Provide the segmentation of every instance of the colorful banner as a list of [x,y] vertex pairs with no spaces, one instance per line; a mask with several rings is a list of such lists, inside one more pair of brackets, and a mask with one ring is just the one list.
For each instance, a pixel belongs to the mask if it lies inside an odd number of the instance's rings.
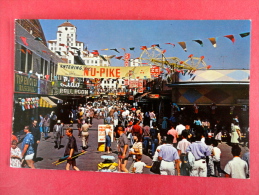
[[58,64],[57,75],[58,75],[74,77],[91,78],[110,78],[114,79],[119,78],[128,78],[129,76],[130,71],[132,73],[131,78],[136,78],[138,77],[143,79],[146,78],[151,78],[150,72],[150,68],[149,66],[129,67],[107,67],[97,66],[78,65],[70,64],[60,63]]

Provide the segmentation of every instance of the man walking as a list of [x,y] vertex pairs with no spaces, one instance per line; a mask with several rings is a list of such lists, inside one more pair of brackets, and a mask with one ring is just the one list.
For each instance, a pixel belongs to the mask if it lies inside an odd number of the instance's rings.
[[57,124],[55,124],[53,128],[54,140],[55,146],[53,147],[60,149],[61,145],[61,141],[64,135],[63,125],[61,125],[61,121],[59,120],[57,120]]
[[89,128],[93,125],[89,124],[89,121],[86,121],[82,126],[82,135],[81,133],[82,137],[82,141],[83,149],[84,150],[88,148],[88,143],[89,131],[88,133]]
[[66,169],[66,170],[70,170],[70,166],[72,166],[73,169],[77,171],[79,171],[79,169],[76,165],[76,163],[75,158],[72,158],[75,152],[78,152],[78,150],[75,137],[73,135],[73,129],[69,128],[66,130],[66,134],[68,137],[68,143],[67,143],[65,151],[64,156],[68,156],[67,160]]
[[34,148],[34,154],[33,161],[36,162],[37,152],[38,145],[40,142],[41,135],[40,132],[39,127],[37,125],[37,120],[33,120],[32,123],[30,130],[31,128],[31,134],[33,135],[34,139],[33,150]]
[[166,144],[162,145],[162,147],[161,147],[158,155],[158,159],[161,161],[160,170],[161,175],[175,175],[175,166],[177,170],[177,174],[180,175],[179,164],[179,156],[177,150],[172,145],[173,139],[174,139],[172,135],[167,135],[166,140]]
[[203,132],[198,131],[196,134],[196,141],[187,147],[186,152],[191,152],[195,158],[194,164],[190,173],[190,176],[194,176],[205,177],[207,176],[207,171],[206,156],[210,156],[211,155],[211,151],[207,145],[203,142],[201,141]]
[[33,158],[34,154],[34,150],[33,148],[34,142],[34,138],[30,131],[30,130],[29,126],[25,126],[24,129],[24,133],[25,131],[26,135],[23,140],[22,145],[22,157],[26,162],[29,167],[33,169],[35,169]]
[[128,139],[124,132],[124,128],[121,126],[119,126],[118,129],[118,133],[120,137],[119,136],[118,145],[118,157],[119,163],[118,161],[120,171],[124,172],[128,172],[128,171],[126,167],[128,159],[129,153],[129,147]]

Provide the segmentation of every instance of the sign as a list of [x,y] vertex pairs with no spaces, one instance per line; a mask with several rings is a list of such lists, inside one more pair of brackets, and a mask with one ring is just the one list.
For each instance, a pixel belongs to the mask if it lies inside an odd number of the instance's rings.
[[129,99],[130,100],[134,100],[134,96],[129,96],[128,100]]
[[[57,74],[58,75],[73,77],[90,78],[109,78],[113,79],[122,78],[129,78],[127,77],[136,78],[143,78],[141,79],[147,78],[151,78],[150,70],[150,66],[129,67],[107,67],[97,66],[79,65],[60,63],[58,63]],[[131,76],[129,75],[132,74]]]
[[15,74],[15,92],[19,92],[32,93],[36,93],[37,95],[38,91],[38,80],[37,78],[29,77],[27,76],[29,75],[24,75],[20,74],[16,73],[18,74]]
[[[98,141],[99,143],[103,143],[106,142],[106,132],[105,134],[106,125],[104,124],[100,125],[98,125]],[[113,142],[113,125],[111,125],[109,124],[111,131],[112,131],[111,142]]]
[[138,86],[138,80],[129,80],[129,88],[137,88]]
[[127,95],[126,94],[126,92],[117,92],[116,95],[123,96]]
[[124,65],[125,67],[129,67],[129,65],[130,53],[125,53],[124,58],[125,62],[124,60]]
[[154,64],[150,70],[151,76],[154,77],[158,77],[160,73],[160,67],[158,66],[154,66]]
[[129,85],[129,80],[128,79],[124,79],[124,85],[127,86]]
[[89,90],[85,89],[73,89],[63,88],[59,88],[59,95],[89,95]]
[[156,99],[160,98],[160,95],[158,94],[148,94],[148,97],[152,99]]
[[138,82],[138,93],[143,93],[143,79],[139,79]]

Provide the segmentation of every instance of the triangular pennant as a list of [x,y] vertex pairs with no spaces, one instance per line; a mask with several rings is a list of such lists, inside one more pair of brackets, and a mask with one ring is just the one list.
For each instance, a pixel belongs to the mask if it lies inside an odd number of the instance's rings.
[[250,35],[250,32],[245,32],[247,33],[241,33],[240,35],[242,38],[247,36]]
[[179,45],[183,48],[185,52],[187,52],[186,43],[184,42],[178,42]]
[[54,51],[57,53],[61,56],[61,52],[59,51]]
[[174,48],[175,46],[175,44],[171,43],[166,43],[164,44],[169,44],[173,46]]
[[71,47],[71,49],[74,49],[79,50],[79,49],[75,47]]
[[47,51],[43,50],[42,51],[42,52],[47,54]]
[[99,55],[99,53],[97,52],[90,52],[95,55]]
[[60,42],[59,46],[65,46],[65,44],[61,44]]
[[198,43],[203,47],[203,42],[200,40],[192,40]]
[[24,45],[28,46],[29,44],[27,42],[27,38],[22,36],[20,36],[20,38],[22,41]]
[[128,49],[133,50],[136,49],[134,48],[136,47],[132,47]]
[[216,38],[208,38],[212,44],[214,48],[215,46],[216,48]]
[[108,61],[107,60],[104,56],[100,55],[99,55],[104,61]]
[[160,44],[155,44],[151,45],[151,47],[155,47],[156,46],[161,49],[159,45]]
[[120,59],[119,60],[124,56],[118,56],[120,57],[116,57],[116,59]]
[[20,49],[20,51],[24,53],[25,55],[26,53],[26,51],[24,49]]
[[69,51],[73,56],[74,54],[74,52],[70,51]]
[[115,57],[117,55],[112,55],[108,56],[109,59],[111,59]]
[[126,52],[126,49],[124,48],[120,48],[125,52]]
[[43,40],[39,37],[37,37],[33,40],[41,41]]
[[103,50],[110,50],[108,48],[106,49],[100,49]]
[[227,36],[223,36],[231,40],[234,45],[235,39],[233,35],[232,35],[225,35]]
[[45,75],[46,80],[49,80],[49,76],[51,75]]
[[25,50],[30,54],[32,54],[32,52],[28,49]]
[[109,50],[113,50],[119,53],[120,53],[116,48],[115,49],[111,49]]
[[147,47],[145,46],[141,46],[141,50],[147,50]]

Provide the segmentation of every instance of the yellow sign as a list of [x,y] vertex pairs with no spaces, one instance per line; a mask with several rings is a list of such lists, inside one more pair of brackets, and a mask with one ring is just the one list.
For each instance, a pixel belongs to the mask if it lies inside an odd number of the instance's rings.
[[110,78],[114,79],[119,78],[125,78],[140,79],[151,78],[150,70],[150,66],[129,67],[107,67],[97,66],[79,65],[60,63],[58,64],[57,75],[59,75],[72,77],[93,78]]

